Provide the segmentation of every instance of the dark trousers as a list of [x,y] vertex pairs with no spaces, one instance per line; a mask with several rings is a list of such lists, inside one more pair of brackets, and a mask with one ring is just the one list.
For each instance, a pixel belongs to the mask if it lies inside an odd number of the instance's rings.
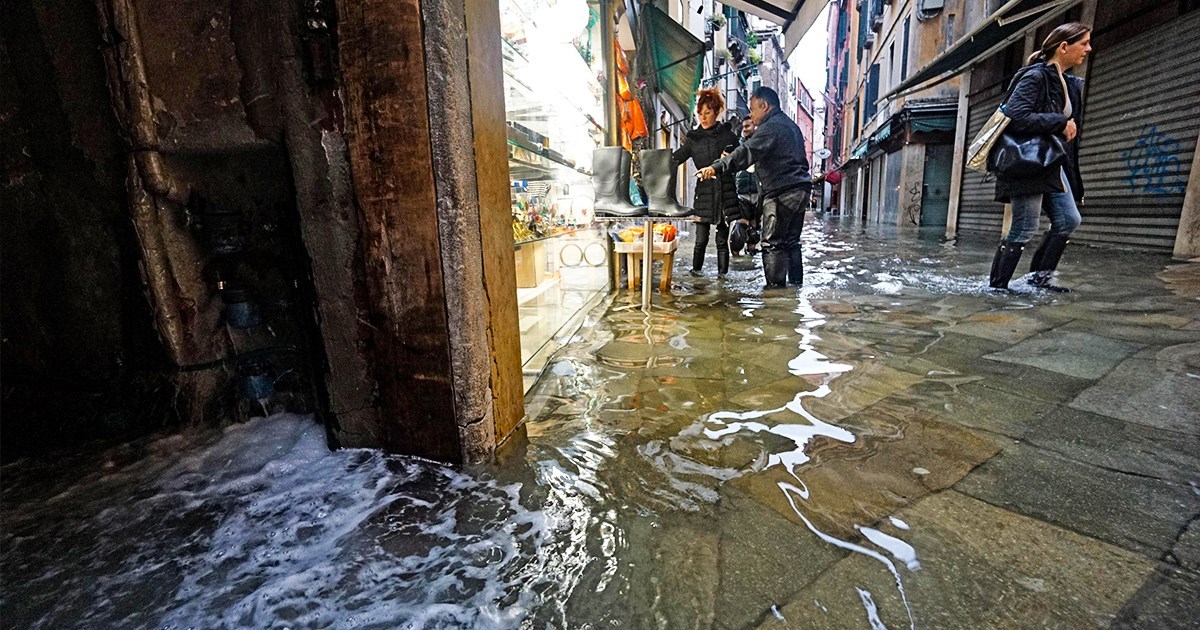
[[[696,237],[693,254],[693,270],[700,271],[703,265],[705,253],[710,236],[712,224],[706,222],[696,223]],[[729,254],[728,242],[729,232],[729,225],[724,220],[716,224],[716,243],[719,266],[723,257],[727,261]],[[718,270],[723,273],[724,269]]]
[[810,196],[808,191],[802,188],[770,197],[763,201],[762,232],[763,265],[767,286],[783,286],[789,282],[800,286],[803,282],[803,267],[800,241],[805,211],[808,207]]

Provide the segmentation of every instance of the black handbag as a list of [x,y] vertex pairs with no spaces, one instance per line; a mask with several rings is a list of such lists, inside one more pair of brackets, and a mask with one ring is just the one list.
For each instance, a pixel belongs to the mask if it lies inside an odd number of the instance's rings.
[[1005,132],[996,141],[990,152],[988,160],[990,170],[1005,178],[1019,178],[1040,175],[1048,170],[1060,168],[1066,160],[1066,151],[1062,140],[1059,136],[1047,134],[1025,135],[1020,136]]
[[[1066,160],[1066,152],[1063,138],[1055,134],[1015,134],[1004,129],[990,149],[987,160],[987,170],[1007,179],[1013,179],[1040,175],[1049,170],[1061,168]],[[1005,102],[999,110],[1003,111],[1021,76],[1014,78],[1005,96]]]

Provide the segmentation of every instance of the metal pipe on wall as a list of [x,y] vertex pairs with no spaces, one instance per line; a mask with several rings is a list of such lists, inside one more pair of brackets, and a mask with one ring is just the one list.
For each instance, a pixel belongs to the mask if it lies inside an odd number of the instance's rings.
[[143,184],[148,192],[181,203],[186,201],[190,190],[188,186],[168,173],[158,149],[159,139],[155,125],[152,101],[147,79],[140,28],[135,9],[129,0],[97,0],[101,23],[106,39],[113,40],[111,48],[114,59],[107,64],[110,69],[115,69],[118,75],[113,78],[113,92],[124,96],[124,102],[116,109],[127,118],[124,122],[131,137],[133,154]]
[[616,0],[600,0],[602,50],[605,74],[605,98],[604,105],[605,127],[605,146],[618,146],[620,142],[620,120],[617,106],[618,90],[615,40]]

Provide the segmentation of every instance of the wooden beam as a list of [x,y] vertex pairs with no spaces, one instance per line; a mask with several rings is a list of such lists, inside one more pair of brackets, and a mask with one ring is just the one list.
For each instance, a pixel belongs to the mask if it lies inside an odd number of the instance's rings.
[[490,369],[495,439],[500,444],[523,427],[524,410],[523,385],[515,271],[504,96],[502,73],[496,71],[503,63],[499,40],[500,22],[498,3],[494,0],[466,0],[466,20],[474,133],[475,161],[483,251],[483,276],[488,315],[487,338],[491,356]]
[[363,282],[353,290],[360,309],[360,325],[370,331],[363,335],[376,383],[378,422],[342,425],[337,435],[344,446],[373,446],[450,462],[461,461],[452,383],[447,312],[433,169],[421,8],[418,0],[339,0],[339,48],[346,98],[346,118],[354,196],[361,213],[360,260]]

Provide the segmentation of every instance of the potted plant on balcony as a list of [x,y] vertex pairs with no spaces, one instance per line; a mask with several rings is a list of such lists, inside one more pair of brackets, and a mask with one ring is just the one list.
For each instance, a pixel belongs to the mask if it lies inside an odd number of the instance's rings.
[[708,16],[706,19],[707,24],[710,32],[715,32],[725,27],[727,23],[727,19],[722,13],[716,13]]

